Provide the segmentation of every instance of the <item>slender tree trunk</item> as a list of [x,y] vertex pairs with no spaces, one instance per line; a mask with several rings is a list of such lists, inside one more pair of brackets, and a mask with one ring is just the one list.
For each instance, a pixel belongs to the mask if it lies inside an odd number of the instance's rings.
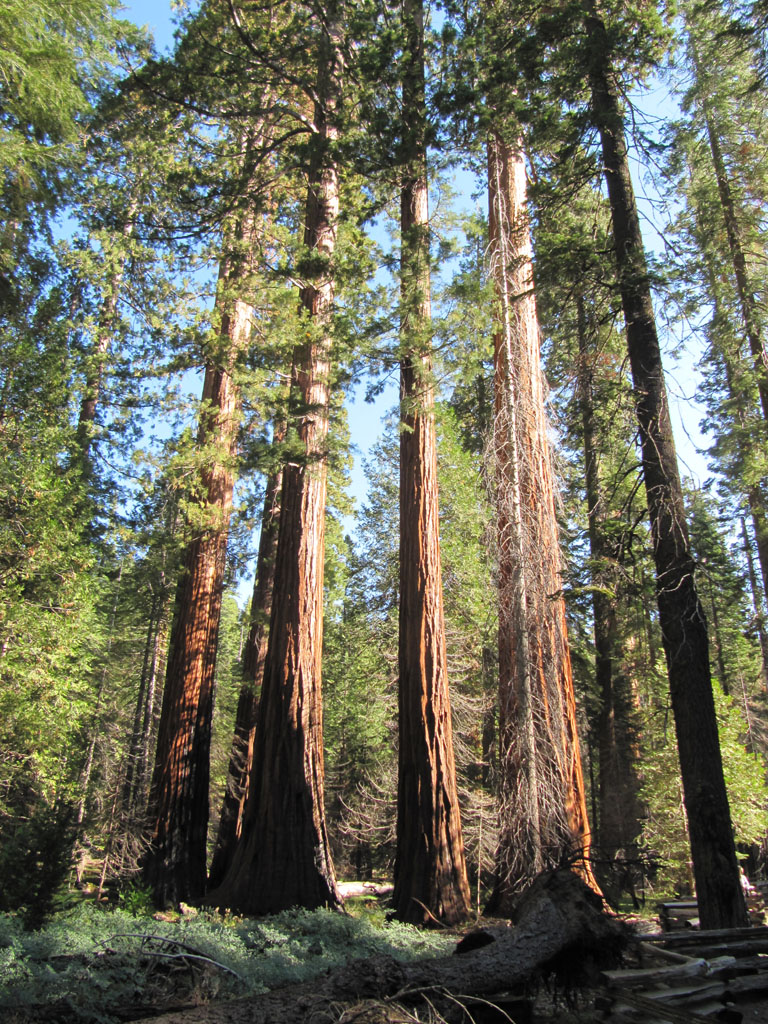
[[149,785],[151,781],[151,752],[155,749],[157,729],[159,725],[158,688],[159,667],[164,663],[169,632],[170,596],[163,586],[163,602],[159,619],[154,634],[152,653],[142,725],[137,768],[133,799],[134,806],[143,800],[147,802]]
[[[220,885],[231,862],[236,842],[242,833],[243,816],[248,794],[248,786],[252,768],[259,694],[264,673],[269,635],[268,626],[272,608],[282,482],[282,469],[269,475],[265,494],[251,608],[251,623],[242,658],[243,682],[239,694],[228,774],[216,841],[209,876],[209,889],[215,889]],[[280,440],[284,431],[276,428],[275,441]]]
[[748,532],[745,518],[741,515],[740,519],[742,536],[747,564],[752,600],[761,651],[762,673],[765,688],[768,689],[768,633],[766,629],[763,598],[762,592],[758,589],[757,576],[755,570],[751,539]]
[[[611,863],[620,852],[626,857],[634,856],[640,827],[639,784],[637,769],[638,750],[631,722],[633,704],[631,691],[616,669],[615,659],[618,645],[616,574],[610,567],[615,565],[615,553],[605,534],[605,505],[599,467],[598,441],[593,382],[593,355],[590,349],[589,317],[583,297],[579,294],[576,299],[579,346],[578,395],[581,412],[584,453],[589,543],[593,570],[592,587],[595,654],[595,681],[600,700],[598,728],[600,817],[596,832],[601,857]],[[605,876],[609,884],[613,880],[610,869]]]
[[572,859],[590,884],[595,885],[587,859],[590,843],[564,606],[551,453],[547,433],[527,208],[525,160],[519,139],[509,141],[495,131],[488,141],[490,247],[498,310],[494,339],[495,395],[494,430],[498,519],[499,601],[500,838],[497,859],[497,882],[489,908],[507,912],[519,890],[547,864]]
[[90,728],[91,734],[86,757],[80,780],[80,790],[81,794],[75,818],[78,833],[76,841],[80,839],[80,832],[85,816],[88,801],[97,742],[102,730],[101,709],[110,661],[110,655],[114,640],[116,616],[119,603],[123,569],[123,565],[121,561],[115,586],[115,593],[109,621],[109,631],[103,659],[103,664],[93,710],[93,718]]
[[[90,447],[93,440],[95,423],[100,399],[106,359],[115,330],[117,306],[124,273],[125,256],[121,255],[108,283],[106,295],[100,312],[95,346],[88,359],[86,370],[86,377],[80,406],[76,436],[83,464],[87,467],[90,461]],[[133,232],[133,218],[136,208],[135,204],[131,203],[121,234],[124,240],[128,240]]]
[[233,309],[221,315],[221,363],[206,365],[198,441],[200,447],[215,451],[202,472],[209,523],[187,547],[177,591],[149,809],[151,841],[143,860],[144,878],[159,905],[198,898],[205,893],[209,787],[209,760],[215,666],[230,513],[234,486],[233,458],[239,412],[239,394],[233,378],[235,363],[250,341],[252,311],[247,303],[226,294],[238,277],[224,264],[220,292]]
[[[748,283],[740,233],[734,205],[730,195],[730,187],[718,139],[707,121],[710,140],[714,140],[713,158],[737,283],[737,289],[753,356],[756,362],[758,384],[765,376],[765,368],[758,356],[762,351],[762,341],[756,316],[755,301]],[[745,440],[740,444],[739,458],[742,480],[755,476],[748,466],[751,455],[746,438],[753,437],[759,428],[755,410],[754,373],[750,373],[746,382],[743,366],[743,346],[731,329],[717,346],[724,367],[728,392],[733,408],[733,416]],[[763,586],[763,600],[768,601],[768,515],[765,510],[764,481],[754,481],[742,487],[753,523]],[[708,246],[702,244],[702,250],[711,299],[714,306],[713,322],[728,323],[718,285],[718,277]],[[764,385],[757,388],[762,418],[768,423],[768,388]]]
[[756,298],[750,283],[740,226],[727,170],[713,116],[707,103],[702,102],[707,134],[732,263],[747,342],[752,359],[763,418],[768,422],[768,378],[765,368],[768,362],[759,322]]
[[401,350],[399,688],[399,729],[397,843],[393,902],[397,918],[414,923],[457,922],[470,914],[470,901],[456,785],[447,668],[440,553],[436,444],[431,356],[431,331],[428,198],[425,132],[423,17],[422,0],[403,0],[407,53],[403,84],[404,177],[401,188]]
[[694,567],[685,521],[684,506],[638,214],[629,171],[619,89],[609,64],[612,49],[604,23],[592,12],[586,20],[591,58],[589,80],[592,96],[592,117],[600,135],[613,229],[615,251],[633,380],[656,571],[656,591],[675,722],[701,924],[704,929],[747,925],[747,917],[740,885],[727,795],[724,780],[710,674],[707,627],[695,584]]
[[153,590],[147,627],[139,686],[136,702],[127,759],[125,775],[122,788],[122,808],[124,813],[128,813],[135,803],[137,777],[139,773],[139,763],[142,744],[150,677],[153,667],[153,655],[156,645],[155,640],[162,608],[163,594]]
[[284,466],[279,531],[268,647],[256,727],[251,777],[241,836],[222,884],[209,898],[212,904],[251,914],[276,912],[294,905],[310,908],[341,905],[330,853],[324,813],[324,798],[321,675],[328,417],[331,381],[331,320],[335,289],[331,263],[335,251],[339,208],[339,186],[334,149],[338,135],[337,120],[341,98],[343,66],[339,43],[339,28],[333,8],[327,12],[325,43],[319,69],[313,146],[306,211],[305,244],[324,264],[325,272],[301,290],[301,308],[306,312],[308,340],[294,350],[293,387],[300,407],[299,436],[304,446],[304,458]]

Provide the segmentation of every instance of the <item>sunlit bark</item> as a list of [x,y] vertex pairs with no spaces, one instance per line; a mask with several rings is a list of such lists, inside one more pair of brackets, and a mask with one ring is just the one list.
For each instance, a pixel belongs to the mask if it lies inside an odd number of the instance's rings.
[[[186,549],[177,591],[149,808],[152,839],[143,860],[144,878],[159,905],[201,897],[205,890],[209,787],[209,762],[214,680],[229,521],[234,485],[233,457],[239,413],[239,394],[233,375],[236,361],[248,345],[251,331],[251,308],[245,301],[226,299],[234,308],[221,317],[221,363],[206,365],[198,440],[199,446],[213,453],[200,473],[206,499],[204,511],[210,521]],[[224,295],[232,283],[226,264],[222,273]]]
[[547,864],[573,860],[590,883],[594,884],[588,862],[589,832],[576,721],[575,701],[563,601],[554,479],[545,410],[527,209],[525,160],[519,140],[492,133],[488,143],[490,248],[497,303],[494,349],[495,408],[494,415],[494,453],[496,466],[499,578],[499,750],[500,834],[496,886],[490,906],[507,910],[516,892]]
[[327,12],[326,32],[319,70],[304,241],[324,270],[301,289],[301,305],[306,315],[305,340],[293,350],[293,393],[300,409],[298,429],[304,456],[284,467],[271,620],[262,691],[258,710],[249,793],[240,840],[221,886],[210,897],[211,902],[246,913],[272,913],[298,904],[305,907],[340,906],[325,822],[321,678],[328,420],[331,382],[331,324],[334,289],[332,261],[336,245],[339,210],[339,184],[334,149],[337,140],[343,69],[339,28],[332,9]]
[[399,689],[399,738],[397,844],[393,901],[396,915],[402,920],[421,924],[436,920],[451,924],[468,916],[470,902],[456,786],[446,654],[439,538],[438,490],[431,352],[431,328],[428,209],[424,91],[423,11],[419,0],[405,0],[403,7],[408,50],[403,87],[404,133],[404,177],[401,194],[401,355]]

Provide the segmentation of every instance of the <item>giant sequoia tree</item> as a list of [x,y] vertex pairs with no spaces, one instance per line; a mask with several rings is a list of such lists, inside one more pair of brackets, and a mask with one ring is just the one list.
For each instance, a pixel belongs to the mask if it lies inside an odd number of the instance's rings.
[[336,148],[339,140],[344,67],[339,9],[334,8],[312,18],[318,35],[318,60],[313,127],[305,216],[301,330],[305,338],[294,348],[292,382],[296,430],[303,451],[284,468],[270,631],[254,746],[249,799],[244,816],[241,837],[224,880],[211,899],[214,903],[250,913],[274,912],[297,904],[305,907],[340,906],[325,822],[321,685],[327,451],[332,374],[332,318],[335,286],[333,262],[337,238],[340,195]]
[[[502,808],[495,904],[506,910],[516,889],[548,862],[570,859],[589,877],[587,828],[571,669],[579,670],[600,773],[591,790],[602,843],[611,855],[635,839],[632,733],[620,731],[624,677],[646,698],[641,746],[648,751],[644,800],[670,814],[649,838],[675,834],[675,866],[688,864],[673,747],[660,739],[670,698],[653,651],[666,651],[703,923],[743,921],[708,673],[707,633],[693,570],[702,560],[720,681],[743,700],[749,746],[760,745],[760,721],[740,676],[758,675],[738,574],[709,504],[694,495],[693,550],[689,542],[624,134],[626,83],[660,55],[654,2],[546,6],[521,0],[445,6],[469,20],[464,34],[444,23],[439,80],[455,124],[450,155],[488,143],[491,281],[479,281],[487,259],[485,225],[474,219],[461,272],[433,322],[427,160],[441,127],[430,118],[422,0],[364,5],[208,0],[188,8],[173,56],[132,71],[117,91],[104,74],[115,23],[97,28],[106,0],[10,1],[0,13],[0,199],[0,579],[5,597],[0,622],[1,866],[44,861],[42,840],[55,839],[54,873],[66,870],[71,805],[85,868],[100,855],[100,882],[135,865],[176,565],[182,559],[153,782],[145,876],[160,903],[203,896],[206,883],[209,753],[215,667],[223,686],[214,729],[214,782],[223,781],[227,752],[217,737],[236,730],[208,900],[249,913],[340,904],[328,842],[360,870],[388,860],[395,845],[395,801],[372,793],[397,779],[396,915],[409,921],[459,921],[469,902],[458,793],[480,888],[497,839],[487,813],[498,781]],[[703,57],[691,100],[684,171],[689,172],[698,308],[712,314],[713,373],[709,386],[723,430],[717,451],[739,506],[746,495],[763,548],[764,316],[762,133],[746,95],[717,96],[714,58]],[[392,341],[391,311],[348,285],[360,279],[358,203],[379,211],[396,189],[400,207],[399,434],[365,522],[364,558],[325,516],[341,434],[331,429],[346,343],[357,370],[374,333]],[[547,232],[545,207],[537,205],[538,310],[549,309],[549,355],[578,390],[571,416],[571,502],[557,510],[526,214],[523,132],[539,181],[555,182],[561,209],[579,215],[571,190],[608,183],[612,230]],[[226,559],[236,566],[250,510],[233,515],[235,469],[265,469],[260,455],[282,368],[291,365],[280,472],[267,481],[258,572],[236,721],[237,610],[231,598],[219,637]],[[325,602],[333,628],[326,640],[332,798],[326,823],[321,684]],[[174,404],[174,386],[188,369],[205,371],[203,401],[192,412]],[[715,695],[731,763],[747,763],[735,710]],[[454,386],[462,424],[437,420],[439,372]],[[556,515],[566,518],[575,570],[562,586]],[[47,230],[67,202],[82,229],[71,244]],[[491,432],[491,379],[495,376],[494,479],[481,463],[482,438]],[[638,428],[652,534],[643,527],[635,438]],[[703,18],[694,34],[698,54],[712,54],[714,24]],[[212,275],[185,288],[177,267],[206,264]],[[623,381],[626,327],[637,415]],[[749,112],[750,135],[738,139],[729,112]],[[730,781],[741,809],[762,796]],[[498,663],[500,743],[495,744],[493,699]],[[204,314],[191,295],[198,287],[216,298]],[[147,416],[143,397],[179,415]],[[100,119],[90,118],[88,99],[101,89]],[[11,908],[27,898],[2,889],[0,903]],[[756,831],[736,814],[737,835],[751,840]],[[652,549],[660,615],[652,612]],[[392,706],[399,676],[399,747]]]
[[[253,591],[251,600],[250,625],[242,659],[243,680],[238,699],[233,737],[225,790],[209,878],[209,886],[214,889],[220,884],[231,861],[237,840],[241,834],[252,768],[259,697],[266,659],[274,588],[274,571],[277,549],[282,483],[282,468],[269,474],[265,494]],[[276,441],[283,434],[282,426],[275,429]]]
[[450,924],[466,917],[470,905],[457,796],[448,687],[439,539],[438,499],[431,346],[428,195],[426,156],[426,115],[424,93],[424,42],[423,9],[419,0],[407,0],[403,6],[404,32],[401,213],[401,355],[399,686],[398,843],[395,871],[394,906],[400,919],[424,924],[433,918]]
[[[249,248],[244,266],[241,255],[224,259],[220,275],[221,317],[220,343],[216,345],[205,368],[198,443],[207,456],[201,474],[204,526],[186,548],[177,593],[149,808],[152,825],[151,843],[143,859],[144,877],[159,905],[199,897],[205,892],[208,818],[210,741],[213,707],[214,679],[229,522],[235,480],[233,462],[239,415],[239,396],[235,377],[237,364],[251,340],[251,311],[248,302],[234,295],[248,273]],[[237,228],[238,242],[248,247],[255,224],[250,216]]]
[[491,906],[507,909],[515,893],[547,864],[573,859],[590,881],[588,825],[562,587],[554,479],[545,411],[527,207],[526,168],[520,137],[495,130],[488,141],[490,251],[497,301],[494,341],[494,415],[493,448],[496,473],[499,580],[499,765],[500,833],[496,887]]

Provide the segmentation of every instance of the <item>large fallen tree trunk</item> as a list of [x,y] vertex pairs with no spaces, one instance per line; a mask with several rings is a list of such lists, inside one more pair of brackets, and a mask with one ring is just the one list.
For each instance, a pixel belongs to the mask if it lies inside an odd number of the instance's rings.
[[456,955],[404,965],[387,956],[355,961],[312,981],[233,1002],[214,1004],[146,1019],[144,1024],[264,1024],[339,1019],[331,1011],[340,1004],[365,1000],[394,1000],[411,1005],[427,997],[434,1003],[444,992],[456,998],[481,996],[487,998],[551,970],[564,970],[571,978],[579,967],[615,964],[626,936],[620,924],[604,912],[601,899],[572,872],[561,870],[542,874],[532,884],[516,908],[514,923],[472,933],[458,945]]

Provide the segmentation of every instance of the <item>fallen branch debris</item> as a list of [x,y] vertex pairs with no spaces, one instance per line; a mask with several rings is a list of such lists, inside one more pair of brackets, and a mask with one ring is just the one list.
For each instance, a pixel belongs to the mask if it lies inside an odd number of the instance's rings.
[[490,941],[461,955],[401,965],[388,956],[354,962],[310,983],[238,1001],[148,1019],[154,1024],[273,1024],[278,1021],[307,1022],[339,1020],[330,1015],[332,1006],[376,999],[407,1006],[429,1003],[438,1007],[446,1019],[466,1019],[465,1002],[494,1001],[493,996],[552,971],[571,984],[582,980],[591,969],[613,965],[628,936],[619,922],[604,912],[602,900],[571,871],[562,870],[540,874],[517,905],[513,926],[499,925],[483,929]]

